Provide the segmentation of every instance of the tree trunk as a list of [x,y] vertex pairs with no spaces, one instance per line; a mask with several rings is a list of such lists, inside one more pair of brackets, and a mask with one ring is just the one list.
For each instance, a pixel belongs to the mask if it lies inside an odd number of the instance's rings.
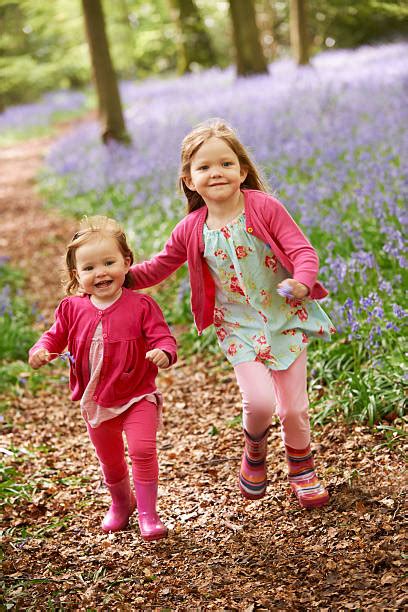
[[82,0],[86,31],[93,69],[94,80],[97,92],[100,119],[102,130],[102,139],[105,144],[111,140],[129,143],[130,139],[125,126],[118,85],[110,54],[101,0]]
[[309,63],[309,50],[307,26],[307,22],[306,18],[307,14],[306,5],[306,0],[290,0],[290,39],[293,56],[298,65],[305,65]]
[[202,17],[198,8],[193,0],[170,0],[171,9],[178,26],[180,38],[179,43],[178,72],[181,74],[191,71],[194,64],[204,67],[209,67],[213,66],[217,63],[216,56],[212,43],[203,21]]
[[255,8],[252,0],[230,0],[230,11],[233,27],[234,42],[236,51],[236,58],[237,74],[242,76],[268,72],[267,65],[260,42],[260,34],[256,22]]

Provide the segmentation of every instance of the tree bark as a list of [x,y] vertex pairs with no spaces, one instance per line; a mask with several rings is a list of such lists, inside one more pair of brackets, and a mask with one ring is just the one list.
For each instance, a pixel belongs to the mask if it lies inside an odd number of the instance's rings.
[[309,47],[307,25],[307,15],[306,0],[290,0],[290,38],[292,53],[295,60],[298,65],[305,65],[309,63]]
[[102,139],[105,144],[111,140],[128,143],[131,141],[127,132],[123,115],[118,84],[110,54],[101,0],[82,0],[86,32],[92,63],[94,80],[98,97],[99,115],[102,130]]
[[266,60],[260,42],[260,34],[256,22],[256,15],[253,0],[230,0],[230,11],[233,27],[234,42],[236,53],[236,60],[237,74],[243,76],[268,72]]
[[191,71],[194,64],[205,67],[209,67],[213,66],[217,63],[216,56],[210,37],[207,31],[199,9],[193,0],[170,0],[170,5],[178,26],[180,38],[179,43],[178,72],[181,74]]

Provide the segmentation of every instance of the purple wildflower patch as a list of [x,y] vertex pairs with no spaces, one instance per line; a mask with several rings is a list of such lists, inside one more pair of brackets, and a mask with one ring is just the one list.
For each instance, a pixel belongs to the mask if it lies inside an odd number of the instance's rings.
[[[126,121],[133,143],[128,147],[113,143],[106,147],[101,144],[97,123],[83,124],[81,129],[62,138],[52,149],[48,157],[49,173],[43,184],[69,212],[109,214],[121,220],[137,245],[140,257],[148,257],[160,249],[171,230],[184,213],[185,203],[175,189],[181,140],[195,123],[213,116],[220,116],[232,124],[269,181],[272,190],[302,226],[319,253],[321,265],[319,278],[331,293],[324,303],[341,335],[349,340],[358,341],[371,351],[379,340],[397,335],[406,315],[399,305],[405,298],[407,246],[406,242],[408,182],[406,162],[408,158],[408,108],[406,97],[408,43],[401,43],[322,53],[313,58],[311,67],[298,68],[289,60],[276,61],[270,66],[269,75],[237,79],[233,70],[214,69],[176,79],[122,83],[122,94],[126,109]],[[187,299],[184,285],[180,286],[179,299]]]

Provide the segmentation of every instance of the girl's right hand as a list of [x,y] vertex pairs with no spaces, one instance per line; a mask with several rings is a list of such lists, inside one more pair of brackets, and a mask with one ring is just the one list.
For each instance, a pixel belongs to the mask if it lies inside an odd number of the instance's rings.
[[52,358],[48,351],[44,348],[40,348],[34,353],[30,355],[28,361],[30,366],[34,369],[38,369],[49,362]]
[[302,300],[309,294],[309,290],[307,286],[291,278],[287,278],[278,284],[278,294],[284,297],[294,298]]

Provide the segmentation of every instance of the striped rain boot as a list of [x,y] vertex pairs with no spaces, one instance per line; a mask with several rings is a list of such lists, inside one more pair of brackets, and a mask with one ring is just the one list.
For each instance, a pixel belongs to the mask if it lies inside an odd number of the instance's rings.
[[242,494],[246,499],[256,500],[261,498],[265,495],[267,483],[266,458],[267,452],[267,440],[269,431],[269,427],[259,440],[254,440],[244,429],[245,444],[239,477],[239,486]]
[[296,496],[300,505],[305,508],[311,508],[323,506],[327,504],[329,500],[329,495],[326,489],[320,482],[316,475],[313,457],[310,445],[301,451],[285,445],[286,457],[288,468],[288,478],[292,491]]

